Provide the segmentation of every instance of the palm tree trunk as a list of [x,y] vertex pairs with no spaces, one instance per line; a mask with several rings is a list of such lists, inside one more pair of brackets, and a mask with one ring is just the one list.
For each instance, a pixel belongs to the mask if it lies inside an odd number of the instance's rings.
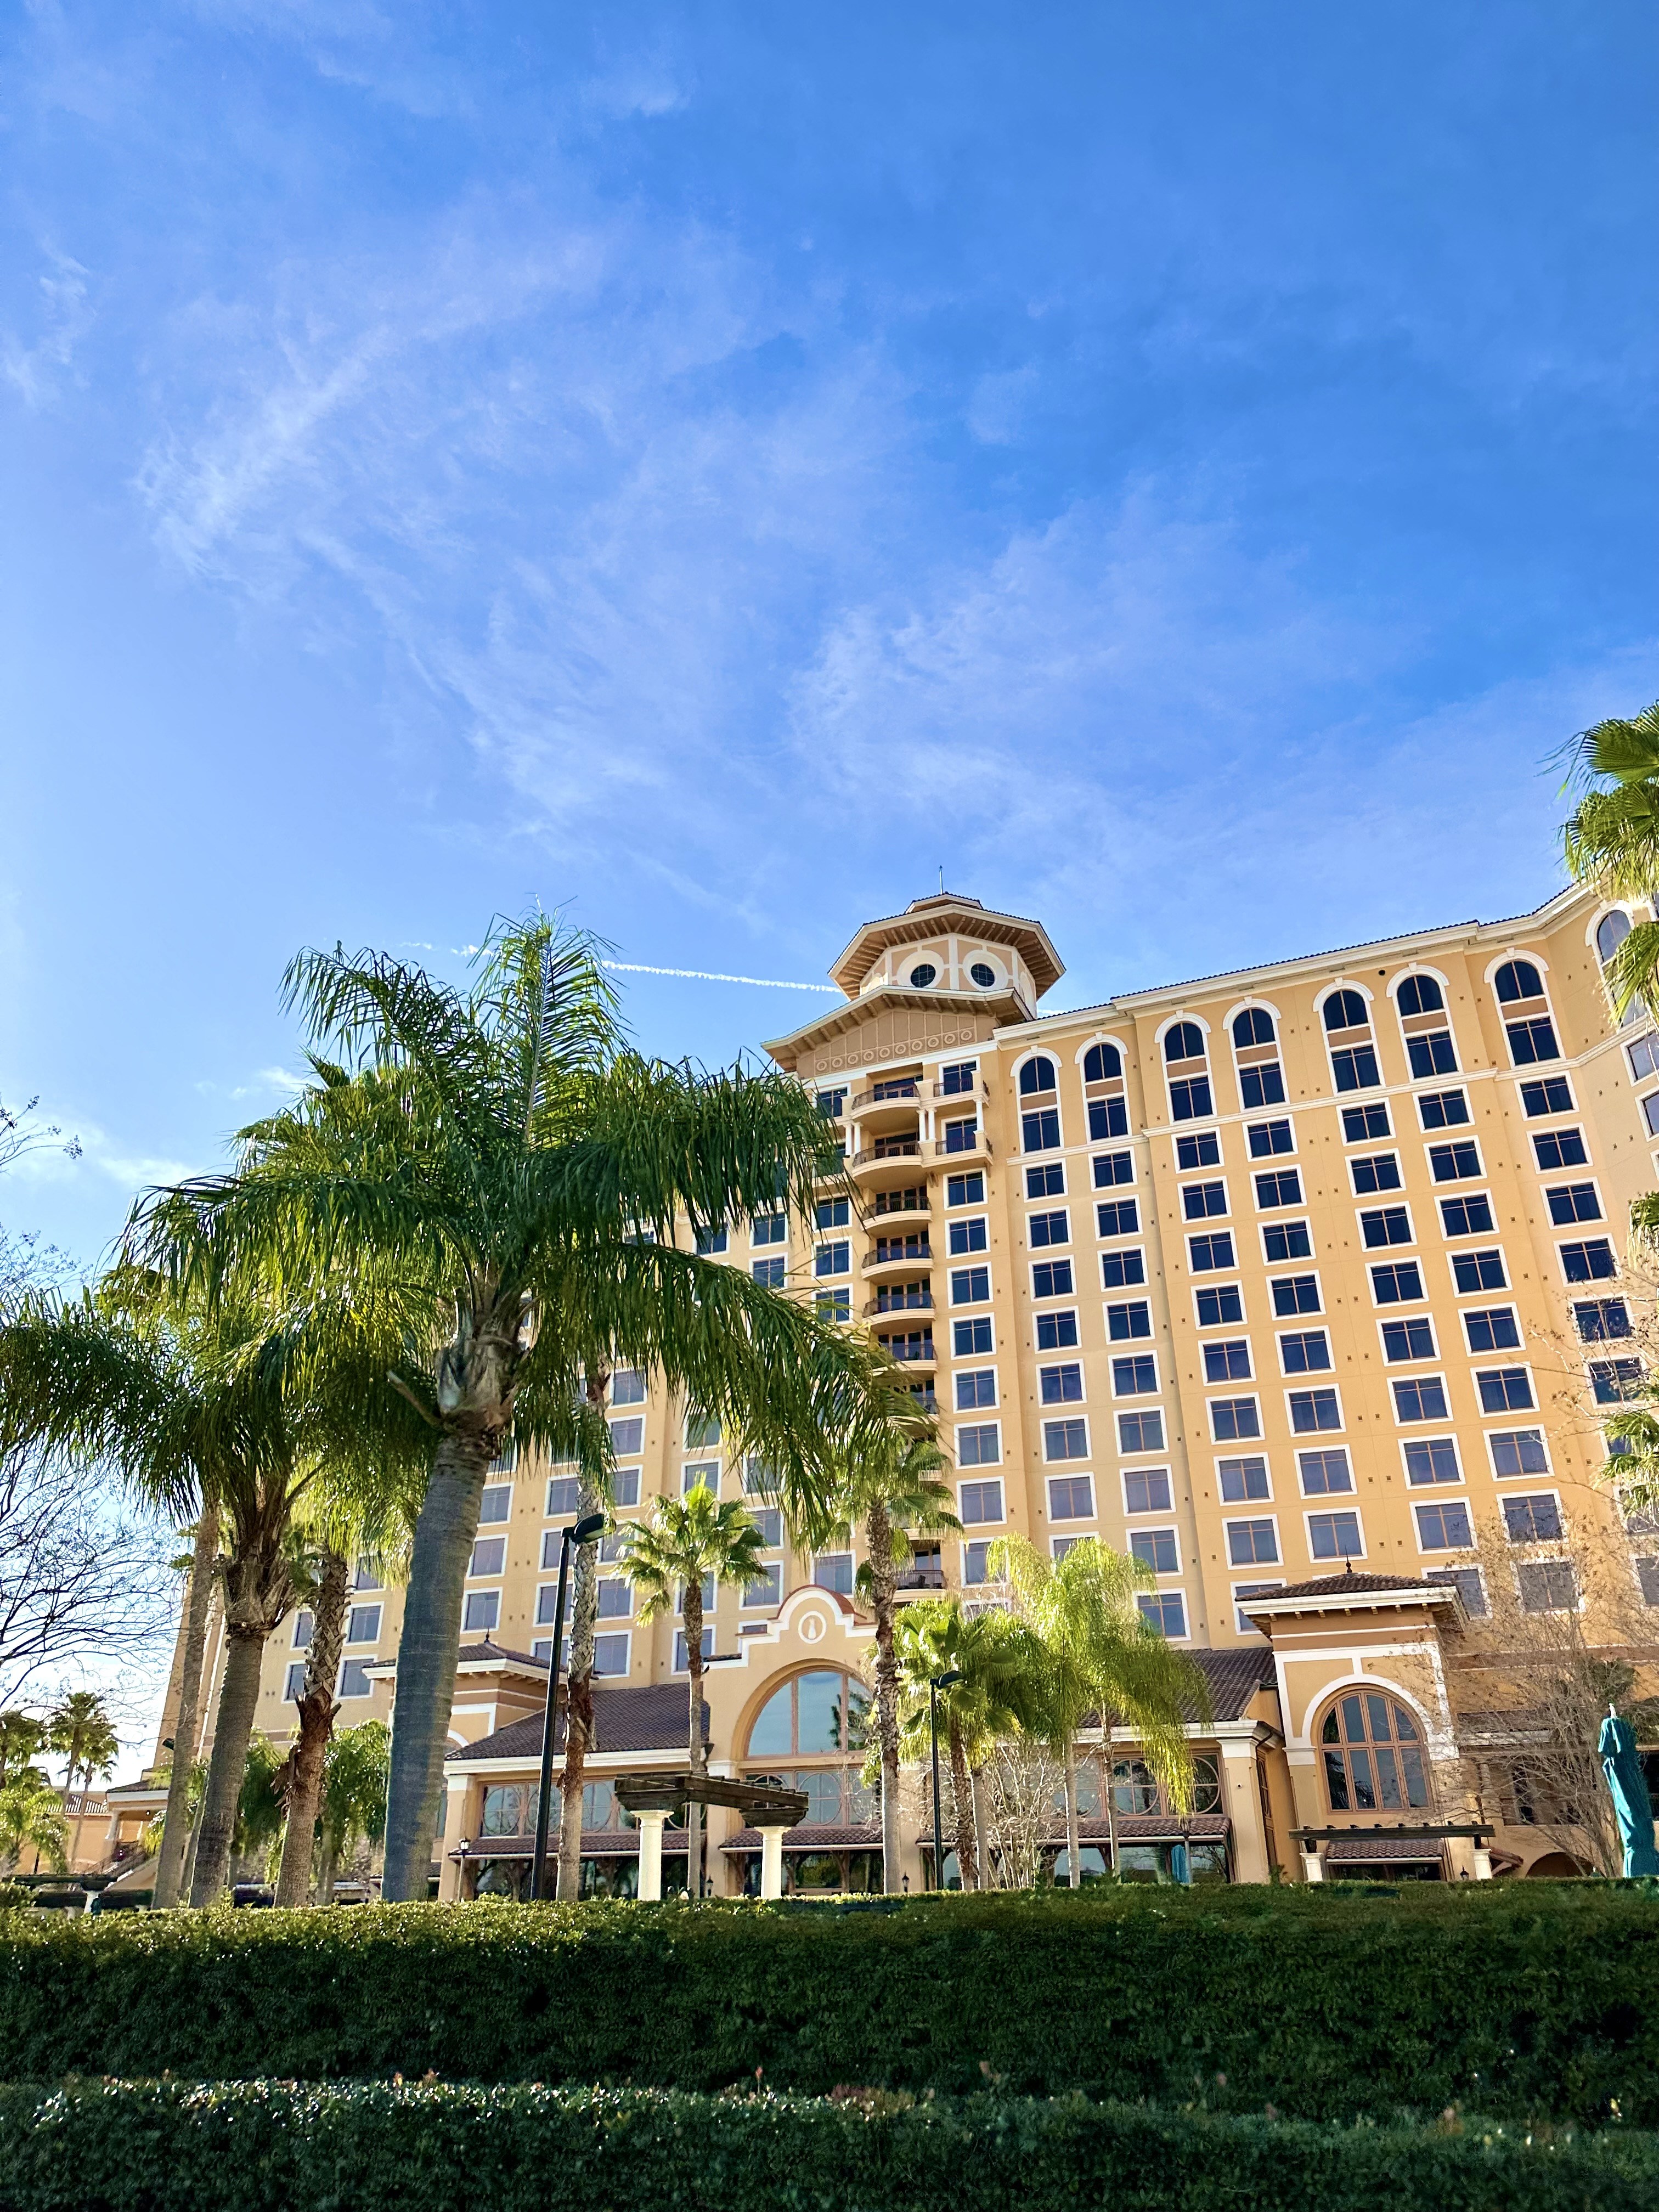
[[191,1774],[194,1765],[206,1636],[218,1541],[217,1510],[207,1504],[198,1518],[185,1602],[179,1695],[175,1717],[173,1760],[152,1899],[153,1910],[173,1907],[179,1895],[188,1834],[186,1808]]
[[975,1766],[969,1770],[969,1791],[979,1863],[976,1868],[980,1887],[988,1890],[996,1885],[984,1815],[981,1784],[981,1767]]
[[269,1631],[234,1623],[228,1627],[228,1648],[206,1792],[200,1819],[190,1897],[192,1908],[213,1902],[226,1882],[239,1802],[258,1695],[264,1649]]
[[[585,1764],[593,1741],[594,1713],[592,1683],[593,1647],[598,1601],[598,1543],[580,1546],[575,1556],[571,1618],[571,1652],[567,1694],[565,1753],[560,1781],[562,1801],[556,1899],[573,1902],[580,1897]],[[602,1511],[605,1500],[596,1484],[584,1477],[579,1493],[579,1517]]]
[[349,1571],[343,1554],[326,1550],[314,1601],[304,1694],[298,1702],[299,1738],[291,1754],[287,1796],[287,1824],[275,1900],[277,1907],[302,1907],[310,1900],[314,1836],[327,1747],[337,1709],[333,1694],[343,1645]]
[[1078,1807],[1076,1747],[1074,1736],[1067,1733],[1065,1747],[1065,1782],[1069,1887],[1074,1889],[1081,1887],[1080,1838]]
[[895,1591],[892,1559],[892,1531],[885,1510],[878,1503],[870,1508],[866,1531],[870,1571],[877,1652],[875,1698],[881,1767],[881,1810],[884,1893],[896,1894],[902,1886],[898,1709],[898,1667],[895,1642]]
[[962,1888],[964,1893],[978,1889],[977,1857],[970,1780],[960,1725],[953,1718],[949,1724],[949,1747],[953,1792],[956,1800],[957,1824],[956,1849]]
[[423,1900],[428,1893],[461,1630],[465,1577],[477,1526],[486,1471],[500,1444],[500,1429],[447,1430],[440,1439],[415,1535],[398,1656],[382,1897],[388,1902]]
[[333,1887],[339,1853],[340,1837],[335,1829],[325,1822],[319,1845],[318,1893],[319,1902],[324,1906],[331,1905]]
[[[702,1722],[703,1665],[701,1648],[702,1630],[702,1595],[701,1585],[687,1580],[682,1606],[690,1682],[689,1739],[690,1766],[694,1775],[706,1773],[706,1753]],[[701,1902],[703,1893],[705,1865],[705,1808],[693,1801],[688,1807],[688,1887],[693,1899]]]
[[1103,1802],[1109,1829],[1109,1873],[1115,1879],[1119,1872],[1115,1820],[1115,1810],[1111,1744],[1112,1719],[1109,1713],[1102,1712],[1103,1751],[1101,1760]]

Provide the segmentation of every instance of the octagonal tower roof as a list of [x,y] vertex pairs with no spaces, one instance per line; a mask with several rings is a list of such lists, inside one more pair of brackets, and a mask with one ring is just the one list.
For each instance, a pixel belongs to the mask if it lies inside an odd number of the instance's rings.
[[851,997],[855,996],[883,954],[897,946],[935,940],[947,933],[1009,947],[1022,959],[1039,997],[1046,993],[1065,971],[1043,926],[1034,921],[986,909],[977,898],[944,891],[913,901],[902,915],[864,923],[828,971],[834,981]]

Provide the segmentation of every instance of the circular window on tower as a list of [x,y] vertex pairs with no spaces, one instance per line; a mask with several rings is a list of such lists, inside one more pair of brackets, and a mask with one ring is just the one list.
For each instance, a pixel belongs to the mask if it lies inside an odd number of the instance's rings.
[[970,978],[976,986],[984,988],[993,988],[996,981],[995,971],[986,962],[975,962],[969,969]]
[[908,981],[911,987],[921,989],[931,987],[936,980],[938,972],[936,967],[931,963],[922,963],[913,968],[909,974]]

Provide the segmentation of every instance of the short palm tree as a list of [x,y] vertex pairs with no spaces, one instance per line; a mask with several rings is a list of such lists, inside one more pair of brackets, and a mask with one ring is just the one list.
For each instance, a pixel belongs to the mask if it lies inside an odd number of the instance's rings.
[[[611,1459],[600,1406],[613,1362],[647,1370],[753,1443],[803,1507],[821,1503],[820,1438],[854,1420],[860,1366],[834,1328],[741,1271],[681,1247],[688,1223],[707,1230],[744,1212],[809,1207],[820,1180],[838,1170],[832,1133],[799,1085],[780,1075],[713,1074],[648,1061],[626,1050],[596,944],[538,915],[493,933],[471,990],[461,993],[386,956],[305,953],[291,965],[286,987],[319,1044],[346,1054],[351,1068],[313,1054],[314,1082],[289,1111],[245,1131],[238,1171],[153,1195],[129,1231],[133,1249],[179,1278],[216,1285],[228,1267],[254,1266],[278,1283],[398,1279],[416,1309],[396,1365],[396,1382],[429,1425],[430,1467],[412,1549],[399,1650],[384,1893],[392,1900],[425,1896],[459,1641],[465,1577],[488,1467],[507,1440],[580,1461],[590,1500],[605,1490]],[[577,1557],[564,1792],[578,1801],[591,1724],[591,1622],[595,1551]],[[574,1863],[562,1851],[561,1894]]]
[[392,1734],[383,1723],[370,1720],[333,1735],[328,1742],[319,1811],[320,1828],[317,1891],[319,1904],[331,1905],[338,1861],[359,1841],[376,1845],[385,1835]]
[[1176,1650],[1141,1616],[1135,1601],[1138,1591],[1157,1588],[1152,1571],[1091,1537],[1079,1540],[1057,1562],[1047,1559],[1024,1539],[1013,1535],[992,1546],[991,1571],[1008,1577],[1017,1609],[1038,1640],[1042,1664],[1033,1686],[1036,1713],[1032,1731],[1047,1741],[1064,1761],[1068,1876],[1072,1887],[1081,1886],[1076,1739],[1080,1728],[1098,1718],[1109,1765],[1112,1728],[1118,1720],[1136,1730],[1146,1762],[1178,1808],[1191,1805],[1194,1769],[1185,1733],[1187,1719],[1209,1712],[1207,1684],[1192,1660]]
[[3,1786],[29,1766],[45,1742],[45,1723],[37,1717],[16,1708],[0,1712],[0,1788]]
[[[95,1774],[110,1775],[120,1754],[119,1739],[104,1699],[94,1692],[82,1690],[66,1693],[47,1717],[46,1724],[47,1747],[66,1758],[64,1793],[73,1794],[77,1773],[85,1790]],[[70,1849],[71,1863],[77,1857],[84,1814],[77,1810]]]
[[67,1870],[67,1829],[59,1793],[37,1769],[26,1768],[0,1790],[0,1867],[15,1870],[26,1852],[31,1852],[59,1874]]
[[[703,1723],[702,1684],[705,1668],[702,1644],[706,1587],[750,1586],[762,1579],[764,1535],[741,1504],[734,1501],[718,1503],[707,1484],[700,1480],[686,1496],[658,1499],[649,1524],[629,1527],[623,1557],[626,1577],[643,1599],[639,1615],[642,1622],[678,1613],[683,1625],[689,1674],[688,1753],[693,1774],[706,1774],[708,1751]],[[702,1893],[702,1808],[693,1805],[690,1821],[696,1845],[687,1868],[694,1896]]]
[[[957,1677],[938,1691],[939,1715],[946,1737],[957,1818],[956,1849],[963,1890],[980,1887],[980,1853],[973,1776],[997,1742],[1023,1732],[1032,1712],[1030,1690],[1040,1670],[1041,1658],[1030,1630],[999,1608],[968,1612],[958,1595],[939,1600],[917,1600],[902,1607],[896,1628],[896,1653],[899,1673],[901,1756],[913,1765],[931,1758],[932,1685],[947,1673]],[[934,1881],[943,1887],[943,1869],[935,1869]]]
[[337,1708],[335,1693],[344,1638],[350,1566],[344,1552],[325,1540],[313,1553],[308,1548],[299,1571],[305,1577],[301,1591],[312,1616],[303,1686],[296,1705],[296,1735],[277,1782],[286,1810],[286,1827],[274,1903],[282,1909],[304,1906],[310,1899],[319,1807],[327,1753]]
[[[1577,738],[1569,750],[1570,783],[1581,795],[1562,833],[1568,868],[1577,881],[1594,883],[1608,896],[1651,900],[1659,890],[1659,702],[1631,719],[1606,719]],[[1620,1017],[1638,999],[1652,1012],[1659,1008],[1659,921],[1635,923],[1607,965],[1607,978]]]
[[850,1541],[860,1533],[866,1554],[857,1583],[870,1604],[875,1622],[874,1710],[880,1757],[884,1891],[895,1894],[902,1881],[899,1777],[898,1662],[895,1646],[898,1571],[913,1558],[910,1534],[960,1530],[949,1488],[939,1477],[951,1463],[938,1443],[933,1422],[919,1413],[903,1379],[880,1367],[868,1370],[860,1431],[840,1439],[829,1459],[834,1480],[831,1510],[805,1521],[802,1531],[813,1549]]

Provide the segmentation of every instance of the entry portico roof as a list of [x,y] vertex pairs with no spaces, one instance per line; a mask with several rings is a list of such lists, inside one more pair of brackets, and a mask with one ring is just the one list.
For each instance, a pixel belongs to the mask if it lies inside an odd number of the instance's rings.
[[1462,1599],[1455,1584],[1413,1577],[1348,1571],[1340,1575],[1316,1578],[1289,1585],[1241,1602],[1241,1607],[1252,1618],[1271,1619],[1348,1610],[1379,1610],[1412,1603],[1445,1610],[1460,1624],[1466,1617]]
[[[609,1688],[594,1684],[595,1737],[589,1756],[602,1761],[607,1754],[659,1751],[674,1752],[684,1757],[687,1747],[688,1692],[683,1683]],[[448,1766],[506,1759],[538,1760],[544,1721],[543,1711],[535,1711],[512,1721],[476,1741],[451,1751],[445,1760]],[[556,1748],[563,1746],[565,1711],[562,1702],[556,1726]],[[703,1707],[705,1733],[708,1727],[708,1708]]]

